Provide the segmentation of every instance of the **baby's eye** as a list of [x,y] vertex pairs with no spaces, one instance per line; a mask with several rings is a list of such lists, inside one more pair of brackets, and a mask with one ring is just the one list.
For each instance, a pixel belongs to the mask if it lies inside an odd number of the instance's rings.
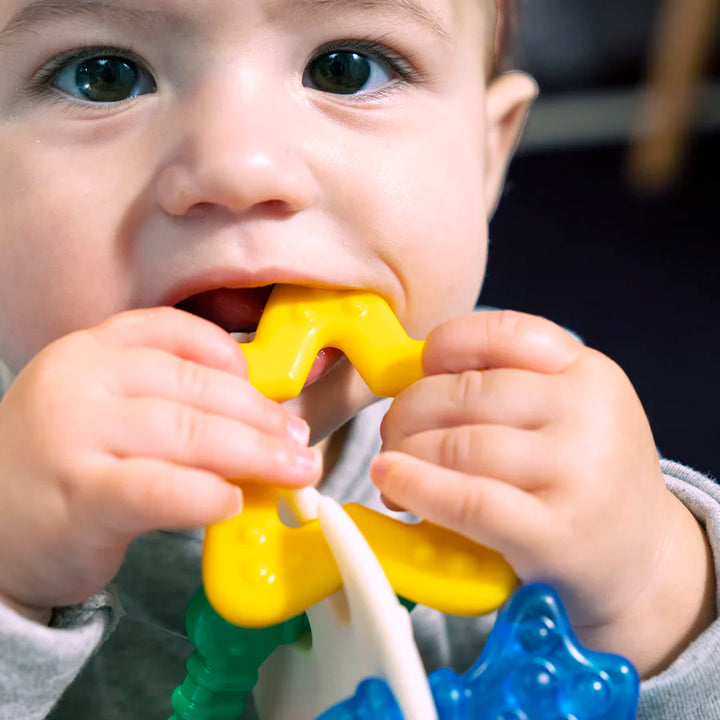
[[108,55],[84,58],[68,62],[55,75],[54,86],[71,96],[93,103],[109,103],[120,102],[140,95],[152,93],[157,90],[154,78],[148,71],[135,61],[119,56]]
[[397,76],[388,63],[353,50],[334,50],[317,56],[309,63],[304,73],[303,82],[305,86],[327,93],[348,95],[374,91],[385,85]]

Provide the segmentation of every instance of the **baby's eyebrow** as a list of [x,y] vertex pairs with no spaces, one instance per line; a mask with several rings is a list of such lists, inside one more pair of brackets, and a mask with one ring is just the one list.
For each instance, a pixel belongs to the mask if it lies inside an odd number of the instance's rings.
[[451,42],[451,37],[440,18],[418,0],[293,0],[293,3],[283,3],[283,12],[305,13],[309,14],[318,13],[334,14],[350,11],[357,13],[365,11],[385,14],[399,20],[408,19],[428,29],[446,43]]
[[12,36],[31,30],[38,25],[50,23],[65,19],[86,16],[92,16],[111,22],[118,22],[145,27],[155,25],[161,16],[167,21],[167,14],[141,5],[127,5],[109,0],[34,0],[23,7],[14,15],[0,32],[0,45]]

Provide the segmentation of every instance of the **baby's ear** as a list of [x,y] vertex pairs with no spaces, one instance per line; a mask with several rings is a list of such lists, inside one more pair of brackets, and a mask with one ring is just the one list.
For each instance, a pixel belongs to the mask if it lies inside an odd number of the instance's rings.
[[486,174],[485,181],[486,203],[489,216],[494,212],[503,184],[507,168],[524,126],[528,111],[538,92],[538,88],[534,80],[525,73],[514,71],[500,74],[488,85],[486,100],[487,115],[486,136]]

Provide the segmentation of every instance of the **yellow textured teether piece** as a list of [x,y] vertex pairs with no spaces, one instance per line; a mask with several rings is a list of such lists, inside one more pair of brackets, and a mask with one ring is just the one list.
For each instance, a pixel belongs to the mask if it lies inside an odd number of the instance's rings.
[[[267,396],[278,401],[293,397],[301,391],[316,355],[322,348],[335,347],[344,352],[376,395],[393,396],[422,375],[421,355],[424,342],[409,338],[385,301],[377,296],[361,291],[278,286],[273,290],[253,341],[242,346],[247,358],[251,382]],[[338,590],[343,582],[317,520],[292,529],[281,522],[277,511],[281,489],[259,483],[244,484],[244,510],[237,518],[207,527],[203,555],[203,581],[208,599],[218,613],[232,623],[246,628],[276,625],[300,613]],[[463,536],[427,522],[409,525],[353,503],[343,506],[373,549],[394,590],[405,598],[450,614],[477,615],[492,611],[503,604],[518,581],[509,565],[499,554],[472,542]]]
[[323,289],[281,285],[275,288],[264,311],[253,342],[241,345],[248,361],[250,382],[266,396],[280,402],[299,395],[319,350],[330,347],[342,350],[373,392],[380,396],[393,396],[422,376],[421,356],[424,342],[409,338],[385,300],[378,296],[364,291]]
[[[203,580],[208,599],[217,612],[230,622],[246,628],[275,625],[295,616],[338,590],[342,584],[340,573],[324,538],[318,521],[314,520],[297,528],[290,528],[279,521],[277,513],[279,489],[258,484],[244,486],[245,506],[242,514],[232,520],[209,527],[203,555]],[[430,523],[407,524],[351,502],[343,507],[360,530],[377,557],[396,593],[412,601],[451,614],[473,616],[487,613],[502,605],[516,585],[516,577],[502,556],[457,534]]]

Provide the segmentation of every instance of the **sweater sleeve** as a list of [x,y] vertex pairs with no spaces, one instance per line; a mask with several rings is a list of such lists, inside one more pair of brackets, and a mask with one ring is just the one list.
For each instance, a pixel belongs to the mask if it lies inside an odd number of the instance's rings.
[[95,650],[114,627],[121,613],[118,600],[112,591],[106,590],[95,595],[81,605],[55,611],[49,628],[23,617],[0,604],[0,720],[39,720],[45,718]]
[[[716,619],[675,661],[668,669],[642,683],[637,720],[706,720],[720,717],[720,620]],[[667,485],[671,492],[686,505],[705,529],[712,550],[716,576],[716,607],[720,606],[718,594],[720,587],[720,484],[696,471],[673,462],[662,461]]]

